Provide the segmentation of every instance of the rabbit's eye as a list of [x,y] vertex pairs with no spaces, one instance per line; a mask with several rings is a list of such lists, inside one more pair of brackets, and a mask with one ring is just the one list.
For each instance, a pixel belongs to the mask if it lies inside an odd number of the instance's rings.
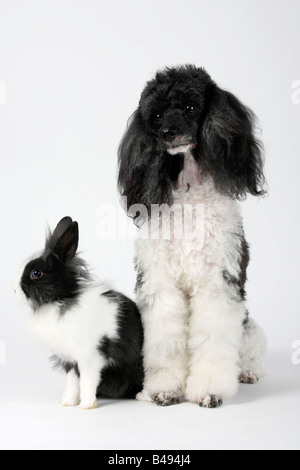
[[35,280],[40,279],[43,275],[43,273],[39,270],[36,269],[31,272],[30,277],[31,280]]

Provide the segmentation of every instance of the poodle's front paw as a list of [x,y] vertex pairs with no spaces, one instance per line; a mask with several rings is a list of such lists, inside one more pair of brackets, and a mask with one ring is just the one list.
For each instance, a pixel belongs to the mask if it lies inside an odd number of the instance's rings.
[[249,370],[241,373],[239,377],[239,382],[243,384],[247,384],[251,385],[252,384],[257,384],[255,383],[259,382],[259,377],[253,372]]
[[216,408],[220,407],[223,403],[223,402],[222,398],[215,395],[213,395],[207,394],[204,398],[200,400],[199,406],[203,408],[208,408],[213,409],[211,408]]
[[154,394],[152,397],[153,402],[159,406],[163,406],[164,407],[179,404],[181,400],[180,401],[180,396],[174,392],[159,392],[161,393]]

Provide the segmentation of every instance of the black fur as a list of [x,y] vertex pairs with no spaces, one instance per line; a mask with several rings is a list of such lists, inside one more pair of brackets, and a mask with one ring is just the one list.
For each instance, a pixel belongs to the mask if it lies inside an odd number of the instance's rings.
[[191,65],[174,68],[168,68],[156,75],[155,79],[148,83],[142,94],[138,108],[132,117],[119,149],[119,173],[118,184],[121,195],[126,196],[128,209],[135,204],[142,204],[147,207],[150,215],[151,204],[172,204],[172,189],[182,169],[183,155],[172,156],[167,153],[169,147],[194,143],[193,155],[200,167],[212,175],[217,189],[222,193],[237,199],[243,198],[248,193],[258,196],[263,195],[265,179],[263,173],[262,146],[255,136],[255,117],[251,110],[246,107],[231,93],[221,90],[212,80],[205,70]]
[[60,358],[57,356],[55,355],[50,358],[50,359],[53,363],[54,368],[61,368],[67,373],[68,373],[72,370],[74,370],[77,376],[80,377],[79,367],[78,366],[77,362],[68,362],[64,361]]
[[108,360],[113,362],[113,365],[108,366],[103,370],[100,384],[97,393],[98,396],[107,396],[116,397],[121,396],[129,398],[134,398],[142,389],[144,377],[143,364],[141,353],[143,342],[143,331],[140,314],[134,302],[122,294],[112,290],[103,294],[109,301],[115,303],[118,310],[118,336],[123,340],[111,339],[105,336],[99,344],[98,349],[101,354],[105,356]]
[[135,289],[135,293],[136,293],[140,290],[144,283],[144,273],[138,263],[137,259],[135,257],[135,270],[137,274],[136,284]]
[[240,249],[240,272],[238,277],[232,276],[226,269],[223,273],[223,278],[229,285],[233,285],[236,289],[238,297],[243,301],[246,300],[246,290],[245,290],[247,279],[247,269],[250,261],[250,257],[249,246],[245,238],[246,237],[239,238],[241,246]]

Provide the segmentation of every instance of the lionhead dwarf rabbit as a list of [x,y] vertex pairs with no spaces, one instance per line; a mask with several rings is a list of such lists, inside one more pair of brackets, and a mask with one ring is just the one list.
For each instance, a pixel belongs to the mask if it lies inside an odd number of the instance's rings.
[[55,355],[56,363],[64,369],[67,375],[66,387],[62,400],[63,406],[79,406],[85,410],[97,408],[96,397],[121,398],[133,398],[143,387],[143,368],[141,352],[143,341],[143,333],[140,314],[135,304],[128,298],[102,284],[94,284],[85,263],[77,254],[79,235],[78,223],[66,216],[59,223],[53,233],[48,235],[43,253],[26,263],[15,286],[17,297],[28,305],[31,310],[29,322],[32,330],[41,340],[49,345]]

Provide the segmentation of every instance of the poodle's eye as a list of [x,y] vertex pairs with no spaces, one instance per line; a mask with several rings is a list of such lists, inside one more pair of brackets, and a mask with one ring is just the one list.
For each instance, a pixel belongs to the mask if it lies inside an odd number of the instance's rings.
[[43,275],[43,274],[40,270],[36,269],[35,269],[31,272],[30,277],[31,280],[36,280],[41,278]]
[[192,106],[188,105],[187,107],[186,105],[185,112],[187,114],[192,114],[196,111],[196,107],[194,106]]
[[155,123],[160,124],[163,120],[163,115],[158,113],[158,114],[155,115],[154,118]]

